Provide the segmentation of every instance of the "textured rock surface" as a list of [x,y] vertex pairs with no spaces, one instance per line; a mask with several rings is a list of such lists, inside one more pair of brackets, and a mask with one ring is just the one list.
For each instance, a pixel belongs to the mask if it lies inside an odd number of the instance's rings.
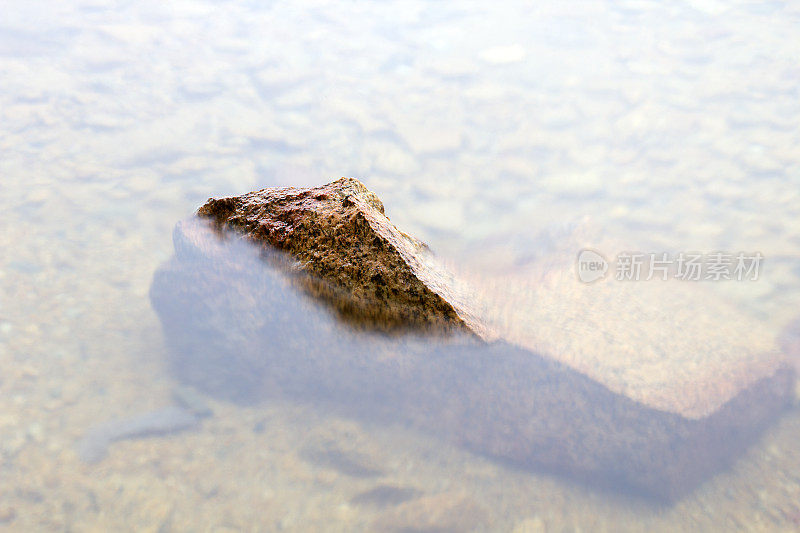
[[[212,201],[200,210],[205,217],[181,222],[174,233],[176,256],[156,272],[150,296],[164,326],[172,370],[179,379],[222,397],[244,402],[279,396],[314,403],[349,414],[393,423],[405,422],[482,453],[536,469],[669,498],[680,496],[731,463],[791,401],[796,376],[771,337],[754,321],[719,302],[707,305],[708,297],[665,284],[587,285],[576,283],[574,273],[549,264],[546,276],[523,272],[495,284],[481,280],[490,297],[462,316],[462,304],[444,306],[448,293],[469,294],[443,287],[447,276],[429,284],[413,279],[432,279],[411,252],[427,255],[422,246],[387,223],[377,200],[353,179],[314,189],[269,189],[237,198]],[[506,341],[483,342],[474,335],[450,336],[450,341],[367,334],[338,326],[343,314],[351,322],[391,331],[416,326],[423,331],[499,331]],[[391,303],[391,314],[377,308],[384,300],[378,282],[362,274],[378,272],[399,292],[406,283],[420,290]],[[328,271],[349,258],[361,257],[370,267],[346,266],[353,279],[341,282],[346,290],[315,289],[334,286],[339,274]],[[397,242],[410,254],[386,251],[386,242]],[[284,253],[265,245],[270,230]],[[355,191],[355,201],[335,195],[345,187]],[[334,229],[360,232],[358,238],[328,232]],[[344,242],[347,255],[326,248]],[[405,277],[387,279],[395,266]],[[302,251],[303,244],[324,247]],[[289,235],[301,224],[296,241]],[[328,306],[316,305],[321,293]]]
[[334,307],[342,317],[354,324],[385,330],[410,329],[444,332],[453,331],[469,331],[485,337],[488,333],[470,309],[464,294],[457,289],[455,280],[435,261],[426,245],[398,230],[385,215],[382,201],[355,178],[342,178],[324,186],[313,188],[269,188],[236,197],[211,199],[197,211],[199,216],[210,218],[220,227],[238,230],[255,242],[268,245],[287,252],[298,261],[300,269],[314,276],[306,281],[306,290]]

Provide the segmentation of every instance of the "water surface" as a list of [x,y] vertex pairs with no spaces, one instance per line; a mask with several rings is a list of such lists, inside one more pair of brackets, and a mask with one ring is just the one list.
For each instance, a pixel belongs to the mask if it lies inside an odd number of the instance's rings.
[[[361,418],[283,397],[247,406],[211,395],[213,414],[197,430],[113,443],[106,458],[91,466],[81,461],[74,444],[96,425],[169,408],[176,381],[158,319],[147,298],[154,271],[172,255],[171,229],[211,196],[237,194],[265,186],[321,184],[342,176],[357,176],[384,201],[390,219],[458,268],[491,278],[576,251],[558,246],[575,225],[586,224],[641,252],[762,252],[766,262],[757,283],[703,283],[706,289],[778,332],[796,316],[800,290],[800,31],[800,9],[792,3],[599,1],[568,6],[555,2],[524,7],[511,3],[445,5],[423,1],[370,4],[202,2],[116,4],[91,0],[66,4],[51,2],[6,5],[0,30],[0,382],[0,527],[15,530],[362,530],[410,527],[493,530],[792,530],[800,521],[800,417],[795,410],[783,416],[731,467],[673,505],[661,506],[557,476],[510,467],[398,421]],[[360,467],[380,472],[373,476],[349,475]]]

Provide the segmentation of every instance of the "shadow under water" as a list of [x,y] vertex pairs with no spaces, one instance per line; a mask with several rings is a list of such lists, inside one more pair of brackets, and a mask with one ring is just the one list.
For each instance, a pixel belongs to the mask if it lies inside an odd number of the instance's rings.
[[339,322],[330,308],[321,306],[303,290],[302,275],[290,258],[277,251],[257,247],[232,234],[221,235],[209,227],[198,226],[187,232],[183,222],[174,233],[176,255],[156,272],[151,289],[151,302],[161,319],[169,352],[169,369],[179,381],[219,398],[245,404],[279,397],[324,406],[352,417],[405,423],[475,451],[516,465],[669,501],[681,496],[730,463],[754,439],[784,406],[793,375],[757,382],[707,418],[692,419],[643,405],[557,361],[503,341],[487,343],[463,336],[444,338],[369,333]]

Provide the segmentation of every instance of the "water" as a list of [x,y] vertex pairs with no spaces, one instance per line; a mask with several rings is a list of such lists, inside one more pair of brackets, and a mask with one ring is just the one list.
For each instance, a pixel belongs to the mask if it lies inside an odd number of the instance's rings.
[[[93,1],[6,5],[0,29],[0,350],[0,525],[11,530],[384,530],[403,528],[503,530],[792,530],[800,521],[799,417],[795,409],[783,415],[728,468],[672,504],[657,504],[575,479],[509,466],[404,420],[378,419],[283,395],[252,405],[208,393],[213,414],[197,430],[112,443],[104,460],[92,465],[81,462],[75,445],[93,426],[170,408],[177,379],[159,320],[147,298],[154,272],[172,255],[172,227],[210,197],[278,185],[316,186],[342,176],[357,176],[382,199],[394,224],[428,243],[447,263],[478,278],[505,280],[578,252],[560,244],[579,227],[620,244],[600,252],[760,251],[766,258],[759,281],[696,284],[778,334],[796,315],[800,290],[800,119],[800,9],[791,3],[649,2],[583,2],[578,5],[442,5],[435,3],[261,5],[184,3],[116,5]],[[553,320],[574,310],[566,304]]]

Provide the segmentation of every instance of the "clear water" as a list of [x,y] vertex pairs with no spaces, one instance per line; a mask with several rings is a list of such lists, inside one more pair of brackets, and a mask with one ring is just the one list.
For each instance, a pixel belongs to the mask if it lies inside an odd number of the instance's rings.
[[425,241],[456,268],[491,278],[577,250],[558,247],[580,225],[644,251],[760,251],[766,259],[757,283],[706,283],[701,286],[777,333],[797,315],[800,287],[800,7],[790,2],[607,2],[449,5],[419,2],[266,4],[193,2],[112,4],[101,1],[6,3],[0,26],[0,530],[302,531],[417,530],[561,531],[792,530],[800,526],[800,417],[796,409],[783,414],[733,465],[672,504],[658,504],[561,476],[515,467],[474,452],[406,420],[362,417],[284,395],[252,405],[204,394],[213,412],[193,430],[113,442],[102,461],[82,461],[77,444],[92,428],[171,407],[178,380],[148,295],[154,272],[172,255],[172,228],[208,198],[278,185],[316,186],[341,176],[356,176],[381,197],[394,224]]

